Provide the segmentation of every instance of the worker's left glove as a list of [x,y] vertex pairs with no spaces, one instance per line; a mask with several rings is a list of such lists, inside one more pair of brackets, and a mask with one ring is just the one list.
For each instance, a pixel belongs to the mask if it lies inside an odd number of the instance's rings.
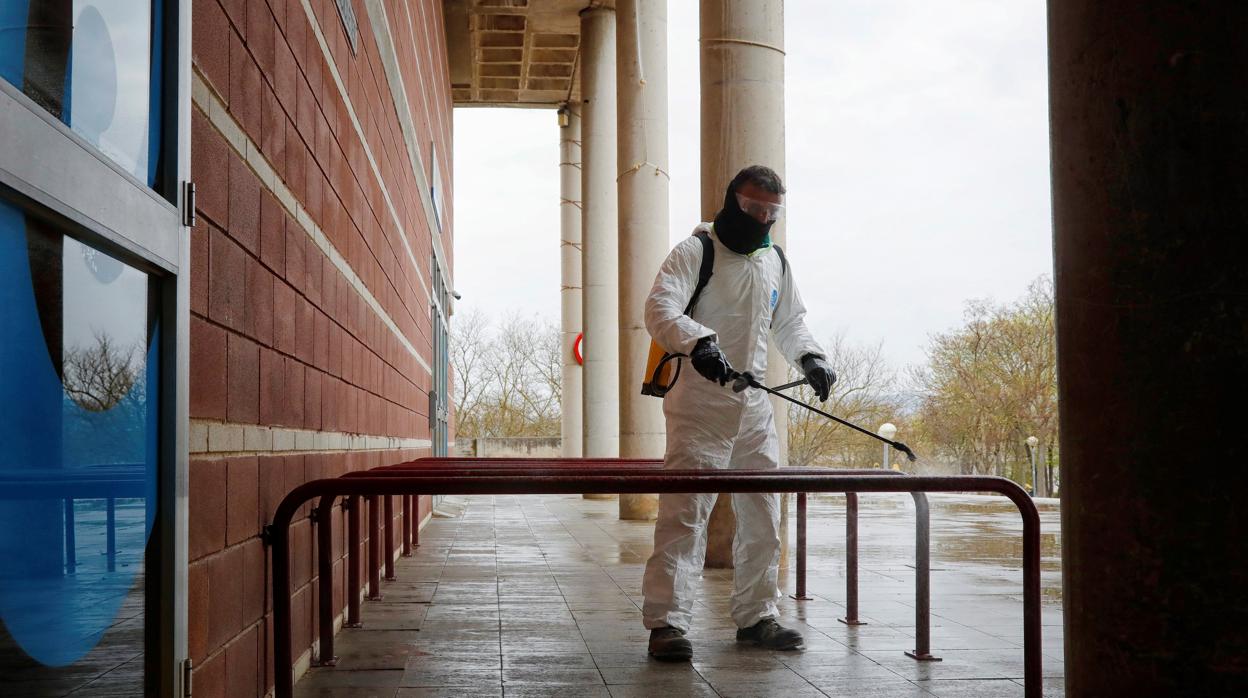
[[819,356],[812,354],[806,354],[801,361],[802,368],[809,384],[821,401],[826,401],[830,395],[831,389],[837,379],[836,375],[826,362]]

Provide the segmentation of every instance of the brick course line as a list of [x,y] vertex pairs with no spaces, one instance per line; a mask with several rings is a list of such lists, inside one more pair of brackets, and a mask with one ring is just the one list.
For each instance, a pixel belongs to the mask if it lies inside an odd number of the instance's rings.
[[[301,0],[300,4],[306,15],[329,70],[370,166],[407,254],[417,273],[428,300],[432,301],[432,296],[407,237],[407,232],[399,216],[377,162],[347,91],[314,10],[308,0]],[[414,168],[421,205],[435,245],[440,246],[434,234],[437,228],[433,215],[431,199],[427,184],[421,185],[424,180],[423,173]]]
[[[411,60],[415,67],[417,86],[425,106],[425,112],[431,123],[431,132],[433,129],[433,122],[436,118],[436,129],[435,136],[439,141],[439,146],[444,157],[452,152],[452,146],[445,138],[445,134],[451,132],[444,122],[445,115],[451,113],[453,106],[451,102],[452,109],[435,109],[430,105],[429,96],[433,91],[428,89],[428,85],[436,82],[437,76],[430,75],[428,80],[425,79],[425,67],[432,68],[417,55],[415,42],[408,42]],[[432,35],[429,28],[429,13],[421,13],[420,18],[427,45],[435,52],[444,53],[446,48],[441,40]],[[404,3],[403,9],[409,34],[415,37],[416,33],[409,4]],[[449,74],[445,83],[449,85]],[[449,166],[445,172],[450,173]],[[371,3],[378,0],[367,0]],[[439,107],[445,105],[434,104]],[[447,95],[449,102],[449,89]]]
[[[385,7],[377,0],[367,0],[366,7],[374,32],[375,42],[381,54],[381,62],[406,148],[411,169],[421,195],[422,205],[425,210],[436,255],[445,268],[446,253],[442,248],[440,237],[441,231],[432,210],[433,205],[420,147],[416,142],[417,130],[411,114],[411,106],[404,83],[398,56]],[[430,114],[427,95],[429,90],[424,89],[424,80],[417,60],[416,78],[420,85],[422,98],[426,114]],[[449,279],[445,279],[449,288],[454,288]]]
[[379,435],[371,435],[225,422],[201,419],[190,419],[189,453],[192,457],[229,458],[244,456],[406,450],[431,448],[432,440]]
[[334,246],[285,184],[277,175],[276,171],[229,113],[196,69],[192,76],[192,93],[194,102],[231,147],[239,154],[259,179],[262,187],[274,196],[291,217],[346,279],[351,286],[427,373],[432,374],[431,366],[406,336],[343,256]]

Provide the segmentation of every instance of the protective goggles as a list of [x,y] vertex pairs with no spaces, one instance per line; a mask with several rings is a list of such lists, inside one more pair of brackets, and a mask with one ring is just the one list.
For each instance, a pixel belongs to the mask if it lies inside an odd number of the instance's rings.
[[782,217],[785,209],[783,204],[757,200],[746,196],[740,193],[735,193],[739,208],[748,215],[764,223],[771,223]]

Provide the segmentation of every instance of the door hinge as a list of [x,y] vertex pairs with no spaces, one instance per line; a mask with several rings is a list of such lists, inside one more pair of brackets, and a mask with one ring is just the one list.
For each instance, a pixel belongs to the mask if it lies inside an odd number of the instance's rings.
[[184,181],[182,185],[183,192],[182,201],[182,224],[187,227],[194,227],[196,224],[196,190],[195,183],[190,181]]
[[182,673],[183,671],[182,684],[183,689],[182,694],[184,698],[192,698],[192,660],[188,658],[183,662]]

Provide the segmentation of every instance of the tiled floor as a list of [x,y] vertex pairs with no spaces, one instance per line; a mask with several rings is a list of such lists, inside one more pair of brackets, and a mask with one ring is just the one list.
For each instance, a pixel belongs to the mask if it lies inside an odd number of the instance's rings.
[[[384,599],[364,604],[364,627],[339,634],[337,667],[312,669],[297,685],[298,696],[364,697],[471,696],[935,696],[1022,697],[1022,614],[1018,514],[997,498],[970,496],[932,496],[932,647],[943,662],[918,663],[902,653],[913,646],[913,507],[906,496],[863,495],[860,514],[861,616],[868,624],[850,628],[837,620],[845,611],[843,496],[810,498],[810,601],[781,600],[782,622],[804,632],[806,651],[778,653],[737,646],[728,610],[732,571],[706,570],[691,634],[696,654],[691,664],[661,664],[646,657],[647,632],[640,623],[640,579],[651,546],[652,524],[618,521],[614,501],[587,501],[575,496],[476,497],[451,500],[443,507],[456,515],[436,518],[422,531],[420,551],[397,564],[397,581],[383,585]],[[1045,696],[1062,695],[1060,578],[1056,505],[1043,505]],[[781,580],[790,594],[794,581],[790,574]]]

